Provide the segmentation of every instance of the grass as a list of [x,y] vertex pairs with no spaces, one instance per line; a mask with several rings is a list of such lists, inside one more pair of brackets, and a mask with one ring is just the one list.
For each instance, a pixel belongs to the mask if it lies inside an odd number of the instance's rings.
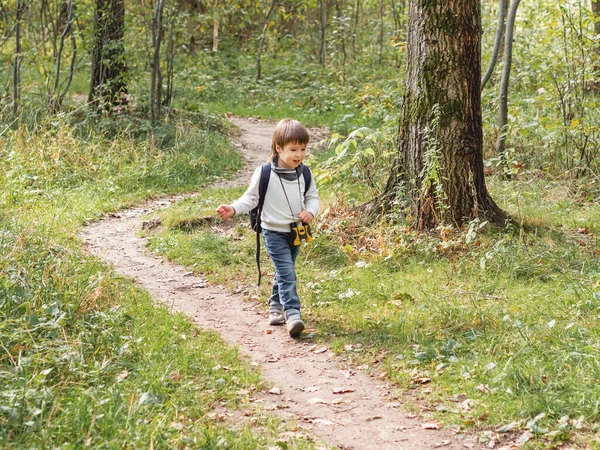
[[[197,330],[184,315],[170,314],[165,307],[154,305],[149,295],[84,253],[75,235],[82,224],[101,215],[162,194],[195,191],[218,177],[227,176],[240,167],[240,158],[223,136],[208,129],[205,122],[184,118],[159,127],[154,136],[146,135],[138,127],[121,126],[129,119],[119,118],[113,122],[103,119],[89,127],[66,120],[55,124],[45,123],[35,131],[26,127],[6,131],[0,146],[0,380],[0,447],[5,448],[261,448],[278,444],[300,449],[314,448],[309,438],[279,438],[283,425],[251,405],[252,393],[263,387],[259,374],[234,348],[225,344],[216,333]],[[255,421],[228,420],[230,410],[251,410]],[[212,130],[222,126],[215,122]]]
[[[565,185],[526,174],[511,181],[491,180],[494,197],[524,225],[499,230],[475,224],[472,235],[456,230],[442,236],[424,235],[399,227],[387,226],[376,229],[361,229],[354,226],[335,194],[322,190],[331,214],[314,227],[321,230],[312,244],[304,246],[298,261],[299,291],[309,326],[316,329],[316,336],[353,362],[395,382],[401,398],[404,391],[414,392],[419,404],[431,404],[441,422],[456,428],[497,429],[510,423],[515,429],[532,430],[539,438],[528,444],[534,448],[571,438],[580,443],[597,440],[596,432],[600,427],[600,399],[597,388],[600,377],[600,328],[597,323],[600,313],[600,247],[591,233],[597,233],[598,204],[584,200],[574,201]],[[250,296],[268,297],[268,280],[259,289],[255,287],[254,237],[241,217],[218,232],[204,225],[186,233],[173,227],[179,218],[208,217],[219,203],[236,198],[243,190],[206,190],[197,201],[191,200],[161,213],[165,226],[149,238],[151,249]],[[468,403],[449,401],[463,393]],[[263,270],[270,270],[270,263],[263,252]],[[555,206],[568,203],[568,211]],[[540,191],[546,200],[540,202]]]

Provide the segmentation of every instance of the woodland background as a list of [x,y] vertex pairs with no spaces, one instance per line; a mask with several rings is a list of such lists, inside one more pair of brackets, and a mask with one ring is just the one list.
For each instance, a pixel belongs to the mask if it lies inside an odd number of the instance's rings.
[[[151,236],[150,249],[223,283],[253,284],[253,237],[240,221],[241,240],[226,239],[205,228],[182,229],[187,219],[212,213],[212,206],[237,194],[207,187],[216,177],[232,176],[242,163],[227,138],[226,114],[277,119],[290,116],[310,126],[325,125],[331,134],[311,160],[324,200],[318,239],[300,269],[307,314],[321,338],[403,390],[415,390],[415,410],[427,403],[446,426],[478,432],[483,446],[507,431],[524,433],[524,448],[567,446],[598,449],[600,357],[599,175],[600,163],[600,36],[597,1],[512,1],[516,11],[510,78],[506,78],[506,126],[501,126],[501,83],[508,47],[499,40],[499,60],[482,92],[484,164],[491,195],[512,220],[498,228],[477,217],[462,226],[442,222],[426,231],[407,220],[401,203],[383,220],[363,225],[352,210],[382,194],[396,155],[407,56],[408,4],[403,0],[303,1],[94,1],[0,0],[0,385],[0,443],[4,448],[158,446],[251,448],[272,444],[311,449],[309,439],[278,440],[278,423],[264,418],[234,431],[210,416],[214,404],[243,405],[261,377],[213,334],[196,331],[187,320],[152,305],[148,296],[83,252],[75,235],[81,226],[99,216],[162,194],[202,190],[200,200],[186,201],[164,213],[162,229]],[[482,68],[493,59],[500,10],[510,11],[510,3],[482,0]],[[471,403],[459,409],[447,398],[466,392]],[[498,152],[498,136],[506,139]]]

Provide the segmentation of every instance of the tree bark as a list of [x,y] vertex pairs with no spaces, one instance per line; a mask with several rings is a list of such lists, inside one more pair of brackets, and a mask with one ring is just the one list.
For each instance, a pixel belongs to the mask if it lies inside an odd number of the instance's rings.
[[115,106],[122,106],[127,104],[127,83],[126,79],[127,71],[124,53],[124,19],[125,13],[124,0],[96,0],[94,20],[94,43],[91,57],[92,63],[91,85],[88,100],[91,106],[102,107],[107,113]]
[[481,90],[483,91],[492,74],[498,59],[498,56],[500,52],[501,44],[503,39],[505,27],[506,7],[506,0],[499,0],[499,6],[498,23],[494,45],[490,61],[487,69],[483,77],[481,84]]
[[485,184],[482,148],[482,122],[480,89],[481,75],[481,14],[479,0],[411,0],[409,4],[409,22],[407,45],[407,64],[403,102],[399,127],[398,156],[379,204],[379,211],[387,212],[405,207],[410,221],[419,229],[431,229],[442,223],[460,226],[475,218],[480,218],[496,223],[502,223],[506,216],[489,195]]
[[[595,0],[597,1],[592,0],[591,3],[592,10],[594,17],[594,32],[596,36],[600,35],[600,0]],[[600,56],[600,45],[599,45],[595,47],[595,50],[596,54]]]
[[153,51],[153,57],[151,63],[151,77],[150,96],[149,101],[152,126],[160,116],[162,83],[162,76],[160,68],[160,50],[163,34],[163,13],[166,0],[157,0],[154,14],[151,23]]
[[212,51],[214,52],[218,52],[219,36],[219,7],[218,0],[215,0],[214,10],[213,27],[213,40]]
[[354,22],[352,34],[352,53],[354,58],[357,53],[356,43],[357,41],[357,36],[359,28],[359,15],[361,4],[360,0],[356,0],[354,7]]
[[326,32],[327,20],[325,2],[327,0],[319,0],[320,10],[320,40],[319,61],[321,65],[325,66],[326,62]]
[[16,0],[16,10],[15,33],[15,46],[13,70],[13,76],[12,109],[13,115],[17,116],[20,100],[20,73],[21,51],[21,32],[22,8],[21,0]]
[[521,0],[512,0],[507,18],[504,57],[504,64],[500,86],[499,107],[498,139],[496,145],[496,154],[502,154],[505,149],[506,132],[508,123],[508,93],[510,74],[512,63],[512,49],[515,20],[518,7]]
[[269,9],[265,17],[265,23],[264,23],[259,46],[257,54],[257,70],[256,81],[260,80],[262,74],[261,71],[261,57],[264,45],[264,43],[269,22],[269,18],[271,14],[275,8],[279,0],[273,0]]

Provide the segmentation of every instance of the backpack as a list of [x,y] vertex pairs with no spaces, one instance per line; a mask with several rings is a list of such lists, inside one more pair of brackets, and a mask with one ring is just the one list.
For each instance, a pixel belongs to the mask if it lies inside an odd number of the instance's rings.
[[[249,212],[250,228],[256,232],[256,259],[258,271],[258,285],[260,285],[262,275],[260,267],[260,235],[262,230],[261,223],[261,215],[270,178],[271,172],[271,163],[264,163],[261,167],[261,174],[259,182],[259,201],[257,206]],[[303,166],[303,170],[302,174],[304,178],[305,184],[304,195],[306,195],[311,183],[311,174],[310,170],[307,166]]]

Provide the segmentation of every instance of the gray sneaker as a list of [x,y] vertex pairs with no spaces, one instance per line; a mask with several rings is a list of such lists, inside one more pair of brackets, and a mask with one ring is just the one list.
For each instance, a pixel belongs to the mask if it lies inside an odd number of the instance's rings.
[[269,325],[283,325],[285,322],[283,308],[279,308],[271,306],[269,312]]
[[286,321],[287,327],[288,332],[291,337],[296,337],[305,329],[305,325],[301,318],[299,310],[292,309],[285,312]]

